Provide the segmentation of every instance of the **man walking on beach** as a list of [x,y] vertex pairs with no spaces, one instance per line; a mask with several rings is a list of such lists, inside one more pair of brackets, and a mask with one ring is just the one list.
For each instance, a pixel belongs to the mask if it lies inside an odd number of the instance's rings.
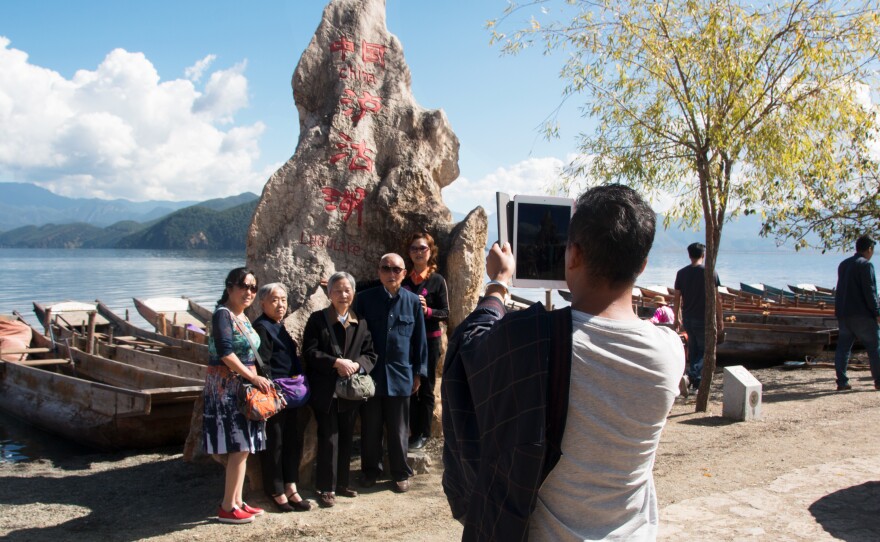
[[838,392],[853,389],[848,380],[847,371],[849,358],[854,341],[858,339],[864,346],[868,356],[875,389],[880,390],[880,336],[878,332],[880,321],[880,314],[874,268],[870,261],[874,252],[875,241],[866,234],[856,240],[856,254],[842,261],[838,268],[838,278],[835,296],[835,314],[838,320],[839,333],[835,357],[836,381]]
[[[687,349],[689,368],[687,376],[691,386],[695,391],[700,387],[704,358],[706,325],[705,321],[706,304],[704,259],[706,247],[701,243],[693,243],[687,247],[691,264],[681,269],[677,273],[674,285],[676,292],[674,299],[676,318],[675,324],[677,330],[683,326],[687,334]],[[723,312],[720,294],[716,291],[721,282],[716,271],[714,278],[716,297],[716,320],[719,343],[723,333]],[[685,396],[688,386],[686,381],[682,391]]]
[[383,470],[383,427],[387,435],[389,465],[394,491],[401,493],[409,490],[409,478],[414,474],[407,461],[410,396],[417,392],[422,378],[427,378],[427,341],[422,307],[418,296],[401,287],[405,270],[403,259],[397,254],[382,255],[379,267],[380,285],[358,294],[355,311],[366,319],[378,358],[377,362],[370,374],[375,381],[376,394],[363,405],[361,411],[362,436],[361,449],[363,487],[372,487]]
[[676,332],[639,319],[632,310],[631,291],[637,277],[644,270],[655,233],[655,213],[632,189],[618,185],[591,188],[577,199],[565,253],[565,279],[572,295],[570,308],[547,312],[541,304],[505,316],[504,298],[516,265],[508,243],[493,245],[485,261],[490,282],[476,309],[458,326],[449,346],[442,379],[444,446],[443,486],[454,517],[464,523],[463,540],[654,540],[657,534],[658,512],[652,469],[661,431],[678,391],[677,384],[684,367],[683,349]]

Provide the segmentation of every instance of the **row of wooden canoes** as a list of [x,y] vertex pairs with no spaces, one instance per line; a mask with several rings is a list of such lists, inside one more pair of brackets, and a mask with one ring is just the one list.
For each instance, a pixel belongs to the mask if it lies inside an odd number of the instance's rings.
[[[182,443],[188,435],[194,402],[202,393],[208,359],[207,345],[197,339],[204,333],[185,333],[189,338],[169,336],[139,328],[114,313],[103,303],[85,304],[69,302],[51,305],[34,304],[34,310],[40,321],[47,324],[45,335],[28,325],[20,315],[0,316],[0,327],[26,329],[27,341],[19,347],[0,347],[0,408],[36,426],[98,449],[130,449],[149,448]],[[180,317],[171,316],[164,330],[174,333],[172,326],[183,327],[188,323]]]
[[[134,302],[140,313],[157,331],[142,330],[108,308],[105,304],[68,302],[49,305],[34,303],[34,312],[47,329],[45,335],[30,327],[20,315],[0,317],[0,325],[22,325],[29,330],[27,343],[18,348],[0,348],[0,358],[17,361],[0,361],[0,408],[39,427],[101,449],[145,448],[182,443],[188,434],[194,401],[201,395],[209,351],[204,339],[211,319],[210,311],[185,298],[159,298]],[[718,347],[718,359],[721,364],[778,363],[803,360],[830,347],[836,341],[837,325],[832,306],[822,301],[811,303],[799,300],[777,302],[749,291],[722,288],[726,340]],[[633,289],[633,304],[641,316],[649,317],[657,306],[653,299],[660,296],[671,303],[675,292],[662,286]]]
[[[769,364],[803,360],[808,356],[813,357],[830,348],[836,343],[838,327],[834,313],[833,292],[829,302],[823,300],[812,302],[805,299],[782,296],[782,302],[761,294],[743,289],[739,290],[722,286],[719,290],[723,307],[725,333],[724,342],[718,345],[717,355],[720,364],[759,363]],[[653,300],[660,296],[668,303],[672,303],[676,291],[662,286],[651,286],[646,288],[638,287],[633,289],[633,305],[641,316],[650,316],[657,305]]]

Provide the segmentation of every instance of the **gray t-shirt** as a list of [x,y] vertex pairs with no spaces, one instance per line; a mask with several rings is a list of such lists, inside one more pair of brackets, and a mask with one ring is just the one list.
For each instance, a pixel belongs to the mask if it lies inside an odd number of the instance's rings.
[[654,540],[657,536],[658,510],[652,472],[657,448],[667,415],[678,393],[678,384],[684,368],[684,352],[680,339],[674,331],[639,320],[611,320],[573,310],[573,343],[570,394],[566,426],[561,446],[562,456],[539,490],[536,508],[530,520],[529,540]]

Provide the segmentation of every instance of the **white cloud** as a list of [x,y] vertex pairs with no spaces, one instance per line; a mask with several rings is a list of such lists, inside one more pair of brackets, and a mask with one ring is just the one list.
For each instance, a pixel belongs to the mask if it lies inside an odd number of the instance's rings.
[[443,189],[442,194],[445,204],[453,211],[465,214],[480,204],[489,215],[495,212],[495,192],[504,192],[512,196],[517,194],[546,195],[549,189],[560,180],[562,168],[567,164],[562,160],[553,156],[543,158],[530,158],[508,167],[502,167],[480,179],[475,181],[461,177]]
[[10,41],[0,35],[0,126],[4,127],[0,143],[0,181],[32,182],[65,196],[143,199],[204,199],[227,196],[248,190],[259,192],[267,177],[265,169],[255,172],[259,155],[259,139],[266,127],[260,122],[249,125],[235,125],[235,114],[248,105],[248,81],[244,74],[246,62],[210,73],[202,90],[196,84],[215,59],[211,54],[187,69],[187,79],[162,81],[154,66],[143,54],[117,49],[110,52],[95,70],[81,69],[68,79],[54,71],[29,63],[27,53],[10,47]]
[[216,55],[210,54],[198,61],[192,66],[185,68],[184,74],[186,78],[194,82],[200,81],[204,73],[216,59]]

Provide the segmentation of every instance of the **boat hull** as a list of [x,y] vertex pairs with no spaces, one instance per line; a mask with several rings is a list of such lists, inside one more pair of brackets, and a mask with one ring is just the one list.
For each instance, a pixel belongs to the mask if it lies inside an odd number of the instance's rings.
[[806,356],[816,356],[833,343],[836,330],[817,327],[767,324],[729,323],[725,325],[725,341],[718,345],[717,357],[720,364],[775,364],[795,360],[804,360]]

